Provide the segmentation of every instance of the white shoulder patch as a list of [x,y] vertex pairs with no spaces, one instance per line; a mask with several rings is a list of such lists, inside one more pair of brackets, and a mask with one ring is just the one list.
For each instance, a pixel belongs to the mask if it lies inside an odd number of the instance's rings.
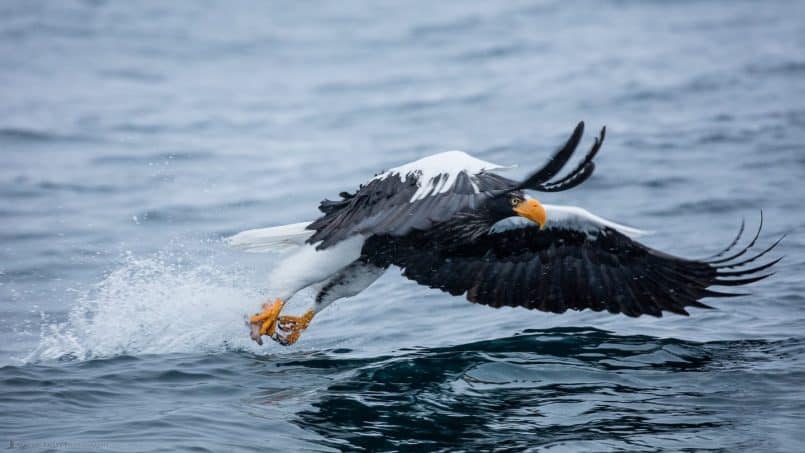
[[543,204],[547,214],[548,226],[553,222],[561,226],[578,229],[589,232],[605,227],[611,228],[629,237],[637,237],[649,234],[652,232],[623,225],[597,216],[582,208],[573,206]]
[[504,168],[508,167],[481,160],[460,151],[448,151],[429,156],[391,169],[373,178],[382,180],[392,176],[398,177],[403,181],[410,175],[416,176],[418,180],[418,189],[411,199],[412,202],[433,195],[446,192],[454,185],[459,174],[465,172],[470,177],[483,171]]
[[[547,215],[546,228],[566,228],[581,231],[591,235],[604,227],[611,228],[629,237],[634,238],[649,234],[650,231],[642,230],[613,222],[595,215],[580,207],[571,206],[543,204]],[[490,233],[499,233],[513,229],[539,227],[534,222],[519,216],[512,216],[499,221],[490,228]]]

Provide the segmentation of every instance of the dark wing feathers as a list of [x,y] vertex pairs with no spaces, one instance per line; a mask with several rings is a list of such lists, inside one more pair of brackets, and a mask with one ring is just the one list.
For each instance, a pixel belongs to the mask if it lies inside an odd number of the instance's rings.
[[[551,228],[543,230],[524,228],[484,235],[468,242],[446,240],[452,227],[439,227],[427,232],[416,232],[405,237],[377,236],[368,239],[364,247],[364,256],[382,266],[398,265],[405,276],[421,284],[457,295],[464,294],[469,301],[495,307],[518,306],[561,314],[568,309],[602,311],[637,316],[644,314],[661,317],[663,311],[687,315],[686,307],[712,308],[700,302],[703,297],[727,297],[740,295],[711,290],[711,286],[735,286],[749,284],[765,278],[771,274],[757,274],[776,263],[778,259],[750,269],[727,271],[733,264],[727,262],[718,267],[707,262],[680,258],[651,249],[608,227],[592,232],[583,232],[571,229]],[[767,253],[768,249],[752,257],[752,261]],[[452,234],[462,236],[461,232],[453,230]]]
[[[414,197],[421,185],[438,186],[438,181],[420,181],[419,174],[393,175],[374,179],[359,188],[354,194],[342,193],[342,200],[323,200],[319,207],[324,215],[306,227],[316,232],[307,240],[310,244],[318,243],[317,248],[323,249],[355,234],[371,234],[401,236],[415,230],[424,230],[449,219],[462,210],[476,207],[486,198],[515,190],[526,189],[549,192],[567,190],[580,184],[590,177],[595,167],[592,161],[602,144],[605,134],[604,128],[590,150],[574,170],[564,177],[554,182],[548,182],[557,175],[568,162],[580,142],[585,124],[580,122],[567,141],[544,166],[523,181],[519,182],[487,171],[472,175],[463,172],[459,173],[449,190],[439,193],[432,193],[424,197]],[[449,178],[443,172],[434,178]]]
[[571,157],[579,143],[583,134],[584,128],[584,122],[579,122],[571,135],[563,146],[556,151],[551,159],[541,168],[532,174],[519,184],[519,189],[526,188],[537,187],[552,178],[558,174]]
[[584,123],[580,122],[564,146],[558,150],[550,160],[540,169],[518,184],[514,189],[527,189],[545,192],[556,192],[570,189],[586,181],[592,174],[595,168],[593,160],[600,149],[606,136],[606,127],[602,128],[599,134],[595,139],[591,148],[576,168],[562,178],[553,182],[548,181],[560,172],[562,168],[569,160],[579,143],[584,129]]
[[404,181],[396,175],[391,175],[383,179],[375,179],[363,186],[353,195],[339,201],[324,200],[319,207],[325,214],[306,228],[316,231],[307,242],[312,244],[322,241],[317,247],[323,249],[356,234],[388,234],[396,236],[404,235],[413,230],[425,230],[438,223],[446,221],[459,211],[477,207],[482,200],[489,196],[489,191],[515,183],[494,173],[482,172],[473,176],[479,191],[475,190],[468,174],[460,173],[451,189],[443,193],[433,194],[411,201],[419,188],[417,176],[409,173]]

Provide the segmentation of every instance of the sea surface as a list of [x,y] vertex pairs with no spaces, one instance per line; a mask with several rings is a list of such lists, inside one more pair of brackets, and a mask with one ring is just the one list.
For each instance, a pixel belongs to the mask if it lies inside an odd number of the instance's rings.
[[[0,448],[57,451],[485,450],[536,451],[805,451],[805,1],[720,1],[304,2],[138,2],[10,0],[0,3]],[[710,301],[718,310],[693,309],[690,317],[632,318],[587,312],[560,315],[478,306],[407,281],[394,268],[362,294],[326,309],[293,347],[251,343],[243,320],[271,296],[266,275],[279,258],[229,250],[221,239],[242,230],[315,219],[319,200],[353,189],[379,171],[440,151],[459,149],[491,162],[520,165],[509,176],[520,176],[542,164],[581,119],[587,122],[586,148],[601,125],[609,128],[594,177],[579,189],[540,196],[543,202],[575,204],[622,223],[656,231],[645,243],[675,254],[701,258],[727,245],[744,218],[752,231],[764,214],[760,247],[787,233],[775,256],[785,256],[773,277],[751,286],[751,296]],[[313,296],[303,292],[285,310],[301,314]]]

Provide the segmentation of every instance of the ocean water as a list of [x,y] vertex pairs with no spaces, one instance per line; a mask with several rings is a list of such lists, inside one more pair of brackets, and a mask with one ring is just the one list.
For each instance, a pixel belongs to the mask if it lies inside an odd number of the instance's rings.
[[[0,448],[89,451],[369,450],[690,451],[803,451],[805,447],[805,185],[805,2],[698,1],[330,2],[134,2],[13,0],[0,3]],[[477,306],[407,281],[392,269],[369,289],[322,312],[294,347],[252,344],[243,320],[270,296],[266,276],[278,258],[228,250],[220,238],[245,229],[314,219],[319,200],[353,189],[379,171],[441,150],[460,149],[492,162],[521,165],[511,173],[518,176],[541,164],[580,119],[589,125],[584,149],[600,126],[609,128],[595,176],[579,189],[540,197],[545,202],[575,204],[617,221],[657,232],[644,242],[677,255],[705,256],[728,244],[743,218],[755,227],[762,208],[765,220],[761,246],[788,232],[776,256],[785,256],[773,277],[751,286],[752,296],[710,301],[718,310],[692,310],[691,317],[632,318],[585,312],[560,315]],[[304,292],[285,309],[290,313],[304,311],[312,296]]]

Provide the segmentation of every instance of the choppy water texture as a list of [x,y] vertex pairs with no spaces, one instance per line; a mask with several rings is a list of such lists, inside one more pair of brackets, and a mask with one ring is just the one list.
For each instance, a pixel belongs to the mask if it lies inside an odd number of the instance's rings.
[[[805,447],[805,273],[803,183],[805,172],[805,4],[801,2],[688,1],[674,2],[606,1],[360,3],[17,1],[0,5],[0,447],[26,445],[32,449],[195,450],[266,449],[442,449],[802,451]],[[277,258],[227,251],[219,238],[243,229],[313,219],[319,199],[352,189],[379,170],[438,151],[460,148],[492,162],[523,165],[514,174],[539,165],[581,118],[594,130],[605,123],[610,131],[594,177],[580,189],[541,197],[547,202],[578,204],[617,221],[659,232],[646,240],[650,245],[687,256],[703,256],[727,244],[743,217],[753,226],[762,207],[766,218],[765,240],[790,232],[778,253],[786,255],[775,276],[752,286],[753,296],[711,301],[719,310],[694,310],[692,316],[637,319],[590,313],[551,314],[477,306],[406,281],[392,270],[363,294],[324,311],[295,347],[250,344],[243,321],[267,297],[265,275]],[[304,310],[309,294],[295,300],[288,312]]]

